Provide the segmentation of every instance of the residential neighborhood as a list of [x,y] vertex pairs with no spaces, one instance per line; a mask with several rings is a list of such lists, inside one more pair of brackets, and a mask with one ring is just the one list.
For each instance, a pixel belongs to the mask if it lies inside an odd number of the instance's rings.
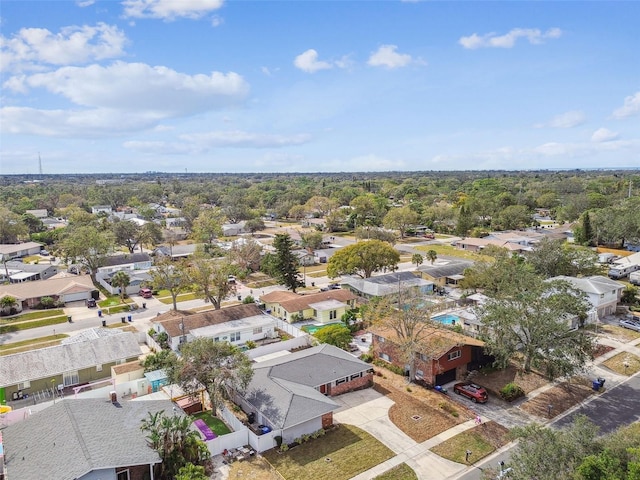
[[[265,478],[303,479],[305,470],[293,467],[296,462],[341,478],[401,478],[436,479],[473,478],[477,464],[498,476],[521,452],[507,435],[510,430],[538,425],[557,431],[583,409],[627,389],[640,390],[640,302],[637,289],[618,267],[640,266],[640,258],[630,250],[574,241],[583,224],[549,220],[549,229],[534,224],[512,229],[493,229],[482,236],[456,235],[455,225],[417,222],[405,227],[387,219],[380,226],[333,231],[331,215],[309,208],[315,218],[276,215],[225,223],[233,212],[211,204],[164,208],[151,204],[116,208],[100,203],[68,219],[56,214],[62,226],[41,230],[43,242],[27,241],[19,230],[2,245],[0,288],[0,471],[2,480],[48,478],[133,480],[175,478],[192,468],[213,479],[239,478],[254,469],[269,472]],[[640,409],[621,410],[611,426],[594,414],[588,418],[607,433],[638,424]],[[395,198],[384,217],[408,214]],[[47,209],[33,209],[32,217],[47,219]],[[346,474],[332,473],[344,463]],[[57,240],[46,237],[60,228]],[[352,448],[362,449],[354,461]]]

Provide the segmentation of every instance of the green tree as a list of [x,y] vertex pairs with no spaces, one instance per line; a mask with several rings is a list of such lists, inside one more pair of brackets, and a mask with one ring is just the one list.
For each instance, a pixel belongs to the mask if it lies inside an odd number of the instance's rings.
[[124,301],[124,297],[126,293],[126,289],[130,283],[130,277],[128,273],[122,270],[115,272],[111,279],[111,285],[119,289],[119,294],[121,301]]
[[275,253],[271,255],[266,263],[267,273],[278,280],[282,284],[295,293],[295,290],[303,285],[298,269],[298,261],[293,252],[293,242],[291,238],[288,234],[276,234],[274,240],[273,245],[275,249]]
[[131,254],[135,251],[140,239],[140,233],[141,227],[133,221],[127,220],[114,221],[112,228],[115,238],[115,242],[119,245],[125,246]]
[[253,373],[251,360],[236,347],[228,342],[217,342],[210,338],[202,337],[181,345],[181,355],[175,364],[168,369],[168,375],[172,382],[179,384],[184,391],[195,396],[202,385],[206,390],[212,403],[213,412],[216,412],[223,398],[229,398],[232,391],[243,392],[251,380]]
[[211,477],[205,473],[205,468],[202,466],[197,466],[189,463],[184,466],[180,468],[178,473],[175,478],[175,480],[209,480]]
[[378,240],[386,242],[393,246],[397,242],[398,238],[397,234],[395,232],[383,228],[367,226],[357,227],[354,231],[354,237],[358,240]]
[[556,240],[544,238],[536,245],[533,251],[526,253],[527,262],[533,267],[534,271],[546,278],[564,275],[565,276],[586,276],[598,273],[597,260],[597,253],[591,250],[567,244],[564,240]]
[[0,310],[2,313],[2,315],[11,315],[12,308],[13,310],[18,304],[17,300],[14,296],[7,295],[0,298]]
[[300,234],[302,242],[302,246],[310,251],[313,251],[322,248],[323,236],[321,232],[315,231],[310,232],[305,232]]
[[151,222],[146,222],[142,227],[139,233],[138,243],[140,247],[140,250],[142,253],[144,245],[148,245],[154,247],[159,244],[162,239],[162,231],[159,225],[155,223]]
[[207,258],[204,254],[200,253],[193,256],[190,261],[190,266],[188,270],[188,278],[193,287],[196,297],[204,299],[212,304],[216,310],[220,309],[223,300],[231,295],[236,294],[236,284],[229,282],[229,275],[233,272],[231,264],[227,261],[218,261]]
[[344,325],[338,324],[323,327],[316,331],[314,335],[320,342],[336,346],[342,349],[346,349],[352,338],[350,329]]
[[2,206],[0,206],[0,244],[8,244],[17,243],[21,239],[26,238],[29,232],[26,224],[22,220],[21,216],[14,213]]
[[635,305],[638,301],[638,288],[635,286],[630,284],[626,285],[621,295],[621,303],[629,305]]
[[578,316],[578,324],[585,320],[589,304],[583,293],[564,281],[543,281],[539,279],[530,283],[527,288],[508,296],[490,299],[475,311],[488,332],[485,347],[488,352],[496,357],[496,363],[501,367],[506,367],[511,361],[518,363],[525,372],[530,372],[533,367],[543,370],[549,379],[572,375],[582,370],[591,359],[594,346],[594,338],[581,328],[575,329],[572,319]]
[[252,218],[254,219],[250,219],[245,222],[245,228],[253,235],[258,231],[264,230],[266,227],[264,221],[260,218]]
[[148,271],[152,278],[153,287],[158,290],[164,289],[168,290],[172,298],[173,309],[177,311],[177,296],[184,291],[190,286],[190,279],[188,273],[188,266],[184,261],[172,262],[170,258],[162,258],[155,263],[153,270]]
[[400,234],[400,238],[403,239],[408,228],[418,223],[419,217],[417,213],[407,206],[399,208],[394,208],[388,211],[383,220],[383,224],[386,228],[398,230]]
[[43,223],[40,219],[31,214],[26,214],[26,213],[22,215],[22,221],[27,228],[29,235],[35,233],[42,232],[46,230],[46,228]]
[[220,208],[215,207],[202,210],[195,220],[193,221],[192,232],[192,237],[197,240],[207,244],[212,245],[217,238],[221,236],[223,232],[222,227],[226,220],[226,218],[223,212]]
[[259,270],[262,254],[262,248],[261,244],[252,239],[245,239],[245,241],[240,243],[234,242],[228,254],[229,261],[243,272],[250,272]]
[[158,352],[148,354],[144,359],[143,363],[144,371],[147,372],[163,369],[167,368],[174,364],[177,360],[176,354],[172,350],[168,349],[166,350],[162,350]]
[[106,257],[114,249],[115,241],[113,234],[109,231],[101,231],[90,225],[81,225],[83,226],[68,228],[65,232],[64,236],[57,246],[62,255],[66,259],[79,260],[82,264],[88,268],[92,279],[95,284],[95,275],[99,267],[103,265]]
[[431,249],[426,252],[426,255],[427,259],[431,262],[432,266],[433,264],[438,257],[437,256],[437,251]]
[[399,253],[391,246],[387,243],[379,240],[371,240],[356,243],[345,247],[337,251],[329,260],[327,267],[327,273],[330,278],[334,278],[340,275],[347,274],[351,275],[355,274],[363,278],[370,278],[373,273],[387,269],[394,269],[397,265],[400,259]]
[[195,430],[191,429],[192,419],[182,414],[169,416],[162,410],[154,413],[150,412],[147,418],[142,421],[140,429],[147,434],[147,440],[151,448],[157,451],[162,461],[157,467],[156,478],[163,480],[173,480],[182,467],[189,464],[204,466],[210,466],[210,454],[206,445],[200,440],[199,435]]
[[423,263],[424,259],[422,255],[418,253],[414,253],[412,256],[412,263],[416,265],[416,269],[417,268]]
[[500,230],[511,230],[524,228],[531,225],[532,221],[531,215],[527,207],[522,205],[509,205],[499,212],[499,213],[492,223],[493,227]]

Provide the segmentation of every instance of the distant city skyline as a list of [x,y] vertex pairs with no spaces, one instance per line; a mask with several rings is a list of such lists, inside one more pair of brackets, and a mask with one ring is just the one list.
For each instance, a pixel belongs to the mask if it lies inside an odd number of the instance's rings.
[[51,1],[3,0],[0,15],[0,78],[2,89],[0,112],[0,174],[39,174],[41,157],[43,174],[173,172],[177,173],[322,172],[584,169],[640,167],[640,53],[637,29],[640,18],[640,2],[580,2],[307,1],[294,2],[199,0]]

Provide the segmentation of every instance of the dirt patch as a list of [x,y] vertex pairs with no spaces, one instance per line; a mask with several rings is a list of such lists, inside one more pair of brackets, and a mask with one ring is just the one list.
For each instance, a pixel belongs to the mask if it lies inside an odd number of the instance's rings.
[[552,418],[564,412],[570,408],[580,403],[595,393],[589,380],[585,378],[583,379],[574,379],[572,383],[564,382],[536,396],[520,405],[520,407],[523,411],[541,418]]
[[[229,473],[228,478],[234,479],[237,478],[242,478],[256,480],[282,480],[282,478],[262,456],[255,457],[255,456],[244,461],[232,463],[229,467]],[[217,476],[211,478],[218,478]]]
[[422,442],[456,425],[474,418],[474,414],[467,408],[449,400],[447,396],[437,392],[429,390],[414,384],[408,384],[404,377],[382,370],[384,377],[374,376],[374,388],[395,402],[389,411],[389,419],[407,435],[417,442]]
[[640,337],[640,332],[635,332],[635,331],[618,326],[614,325],[610,325],[601,325],[597,327],[597,332],[601,335],[624,343],[632,341]]
[[600,344],[596,344],[596,345],[593,352],[593,358],[597,358],[615,349],[614,348],[614,347],[606,345]]
[[528,373],[520,372],[515,366],[511,366],[505,369],[497,370],[480,371],[473,379],[473,381],[485,387],[491,394],[499,396],[499,392],[503,387],[509,383],[515,383],[521,387],[526,394],[527,394],[547,384],[548,380],[538,373],[534,372]]

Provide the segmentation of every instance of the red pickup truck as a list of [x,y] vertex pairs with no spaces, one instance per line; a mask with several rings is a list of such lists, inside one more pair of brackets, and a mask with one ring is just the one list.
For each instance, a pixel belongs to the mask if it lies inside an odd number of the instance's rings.
[[472,402],[477,403],[486,403],[488,400],[488,395],[486,390],[482,387],[478,385],[471,383],[458,383],[454,385],[453,389],[455,393],[468,397]]

